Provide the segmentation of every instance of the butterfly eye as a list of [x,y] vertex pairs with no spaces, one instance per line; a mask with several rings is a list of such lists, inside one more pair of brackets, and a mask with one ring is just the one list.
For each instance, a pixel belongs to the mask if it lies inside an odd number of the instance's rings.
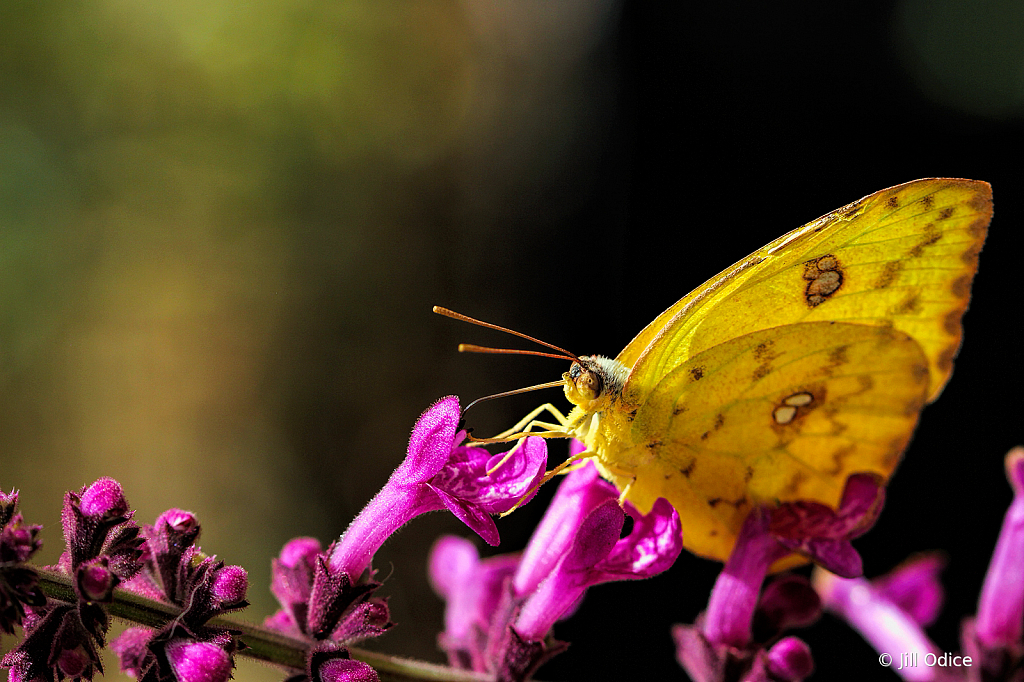
[[579,377],[575,379],[575,384],[578,391],[589,400],[593,400],[599,396],[603,388],[601,379],[599,374],[591,370],[587,369],[582,371]]

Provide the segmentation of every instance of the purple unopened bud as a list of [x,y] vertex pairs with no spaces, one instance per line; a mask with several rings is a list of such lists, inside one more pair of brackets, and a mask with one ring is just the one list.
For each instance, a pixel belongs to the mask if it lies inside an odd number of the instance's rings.
[[176,639],[168,643],[165,648],[167,660],[174,673],[177,682],[225,682],[229,679],[233,665],[230,655],[215,644],[184,639]]
[[82,494],[79,505],[80,510],[85,517],[103,517],[112,518],[122,516],[128,512],[129,506],[123,494],[120,484],[112,478],[105,477],[99,479],[87,488]]
[[77,586],[79,596],[85,601],[107,603],[111,601],[114,587],[119,583],[119,578],[110,571],[106,557],[99,557],[80,565],[77,571]]
[[191,512],[175,508],[171,508],[164,512],[159,516],[154,524],[156,528],[161,529],[166,525],[174,532],[178,534],[187,534],[193,531],[197,531],[199,527],[199,523],[195,515]]
[[19,563],[27,561],[42,545],[42,541],[37,537],[42,529],[40,525],[25,524],[21,515],[16,513],[5,523],[0,526],[0,562],[9,563]]
[[812,674],[814,667],[813,658],[809,646],[798,638],[790,636],[782,639],[773,646],[767,653],[766,667],[773,679],[788,682],[799,682]]
[[367,664],[356,660],[341,658],[333,658],[320,665],[318,679],[313,682],[378,682],[379,678],[375,670]]
[[212,588],[212,596],[219,601],[222,608],[228,608],[245,600],[248,583],[246,570],[240,566],[228,565],[217,571],[214,578]]
[[18,500],[18,492],[13,490],[10,494],[5,493],[0,489],[0,527],[5,526],[11,519],[17,510]]

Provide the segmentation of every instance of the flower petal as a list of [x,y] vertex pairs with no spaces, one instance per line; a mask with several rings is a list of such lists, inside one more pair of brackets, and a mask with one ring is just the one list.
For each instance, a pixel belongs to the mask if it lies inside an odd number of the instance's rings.
[[648,514],[642,515],[632,505],[627,503],[627,511],[634,520],[634,527],[628,536],[619,540],[611,552],[597,567],[609,579],[642,579],[654,576],[670,568],[682,551],[682,532],[678,513],[665,498],[659,498]]
[[457,427],[460,417],[459,402],[457,396],[448,396],[437,401],[420,416],[415,425],[411,435],[406,458],[390,477],[393,482],[406,485],[426,481],[436,474],[448,460],[454,445]]
[[500,542],[500,537],[496,526],[492,518],[477,505],[465,502],[432,485],[427,484],[428,488],[433,491],[448,510],[475,532],[486,542],[492,546],[497,546]]

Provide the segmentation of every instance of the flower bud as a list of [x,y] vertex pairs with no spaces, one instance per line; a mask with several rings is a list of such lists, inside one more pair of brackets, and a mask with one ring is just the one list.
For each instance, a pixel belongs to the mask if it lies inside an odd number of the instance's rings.
[[247,578],[247,572],[241,566],[227,565],[217,571],[214,577],[212,588],[213,597],[219,601],[223,607],[229,607],[244,601],[248,585]]
[[108,518],[113,518],[123,516],[128,512],[129,508],[119,483],[111,478],[104,477],[97,480],[85,490],[80,499],[79,508],[83,515],[90,517],[104,516]]
[[77,570],[77,582],[78,592],[81,598],[89,602],[96,602],[107,603],[111,601],[114,587],[118,584],[119,580],[108,568],[108,560],[104,557],[99,557],[81,565]]
[[788,682],[798,682],[811,675],[814,669],[813,659],[809,646],[797,637],[785,637],[773,646],[767,653],[766,667],[774,678]]
[[320,677],[318,682],[377,682],[379,678],[375,670],[367,664],[357,660],[335,658],[325,663],[320,669]]
[[233,665],[231,658],[227,652],[214,644],[207,642],[200,642],[184,639],[176,639],[166,644],[165,653],[169,664],[178,682],[228,682]]

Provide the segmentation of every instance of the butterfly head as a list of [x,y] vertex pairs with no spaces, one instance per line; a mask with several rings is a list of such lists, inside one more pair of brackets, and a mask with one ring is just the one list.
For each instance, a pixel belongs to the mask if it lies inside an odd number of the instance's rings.
[[612,359],[600,356],[582,356],[572,363],[569,371],[563,374],[565,396],[570,402],[588,412],[598,411],[617,399],[621,393],[627,372],[624,366]]

